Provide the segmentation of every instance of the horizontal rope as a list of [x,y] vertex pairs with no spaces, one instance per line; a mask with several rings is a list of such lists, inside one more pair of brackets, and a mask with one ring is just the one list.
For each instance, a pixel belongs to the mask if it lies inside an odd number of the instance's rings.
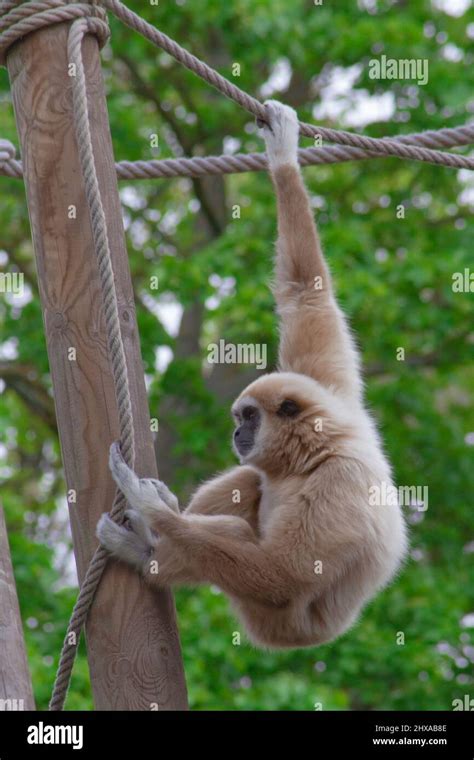
[[[169,178],[181,176],[195,177],[209,175],[228,174],[267,170],[268,166],[266,153],[256,153],[184,158],[174,158],[158,160],[121,161],[115,164],[118,179],[124,179],[133,180],[138,179]],[[353,160],[360,160],[369,158],[365,151],[355,148],[348,149],[337,146],[329,146],[320,148],[306,148],[297,150],[300,166],[318,165]],[[22,162],[14,158],[15,149],[12,143],[7,140],[0,139],[0,174],[14,178],[21,178],[23,174]],[[350,149],[350,156],[345,155]],[[375,158],[382,157],[375,154]]]
[[[173,158],[157,160],[120,161],[115,164],[118,180],[131,180],[182,177],[197,177],[209,175],[218,175],[268,170],[266,153],[256,153],[184,158]],[[326,146],[319,148],[303,148],[298,150],[298,159],[301,166],[306,167],[312,165],[335,164],[355,160],[365,160],[385,157],[380,154],[369,154],[362,149],[339,146]],[[13,158],[14,146],[9,141],[0,139],[0,175],[16,178],[21,178],[23,174],[22,162]],[[13,153],[3,154],[1,146],[6,144],[11,145]]]

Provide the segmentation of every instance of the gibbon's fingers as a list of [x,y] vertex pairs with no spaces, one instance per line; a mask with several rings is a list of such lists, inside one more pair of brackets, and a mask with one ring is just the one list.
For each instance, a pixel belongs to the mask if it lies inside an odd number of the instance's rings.
[[274,170],[279,166],[287,164],[298,166],[297,150],[298,150],[299,129],[298,118],[294,109],[275,100],[266,100],[265,104],[268,115],[268,122],[270,126],[264,126],[264,135],[266,146],[266,151],[270,169]]

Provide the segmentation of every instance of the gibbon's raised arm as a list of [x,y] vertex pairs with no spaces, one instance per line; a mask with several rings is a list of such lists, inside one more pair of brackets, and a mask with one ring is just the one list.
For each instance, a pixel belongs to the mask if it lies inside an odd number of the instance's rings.
[[264,127],[267,157],[277,198],[278,216],[278,235],[274,291],[280,323],[279,369],[308,375],[335,391],[360,400],[362,390],[357,353],[344,317],[335,301],[331,276],[324,258],[310,203],[297,160],[298,126],[294,110],[273,101],[267,101],[266,106],[270,116],[271,127]]

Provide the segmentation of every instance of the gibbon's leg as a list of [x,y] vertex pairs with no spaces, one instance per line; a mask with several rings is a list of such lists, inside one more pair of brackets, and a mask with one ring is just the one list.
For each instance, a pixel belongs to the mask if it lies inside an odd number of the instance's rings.
[[[152,499],[155,507],[154,523],[163,539],[169,539],[170,544],[165,544],[168,556],[160,567],[160,543],[152,547],[151,562],[155,556],[158,561],[158,573],[155,580],[151,575],[147,579],[165,585],[170,583],[201,582],[214,583],[231,595],[243,599],[248,598],[272,605],[282,606],[290,599],[293,582],[277,558],[271,557],[259,543],[249,523],[239,517],[187,513],[179,514],[168,507],[155,490],[151,491],[148,480],[140,480],[118,455],[119,451],[117,446],[111,453],[111,466],[113,477],[131,505],[141,511],[149,508]],[[98,534],[102,544],[117,556],[122,557],[116,528],[123,530],[104,515],[99,523]],[[167,569],[166,562],[177,548],[180,554],[173,569]]]
[[274,292],[280,317],[280,334],[279,363],[281,371],[292,371],[308,375],[325,385],[357,399],[361,399],[362,385],[359,374],[358,356],[343,315],[335,301],[330,273],[324,258],[309,199],[300,171],[297,158],[298,132],[297,114],[290,108],[275,101],[266,101],[269,125],[264,127],[267,157],[277,197],[278,219],[278,234]]

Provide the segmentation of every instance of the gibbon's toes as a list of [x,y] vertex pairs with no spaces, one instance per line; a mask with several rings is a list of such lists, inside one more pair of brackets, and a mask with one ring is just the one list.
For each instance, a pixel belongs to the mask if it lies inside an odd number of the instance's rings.
[[137,510],[131,509],[125,511],[124,515],[129,521],[131,529],[148,545],[153,546],[156,544],[156,540],[146,522],[145,517]]
[[274,168],[279,165],[287,163],[293,164],[297,163],[297,154],[299,130],[298,119],[296,112],[292,108],[281,103],[275,100],[266,100],[265,104],[268,116],[268,125],[265,126],[264,133],[268,159],[270,166]]
[[122,526],[117,525],[107,514],[103,514],[98,523],[96,532],[101,544],[110,554],[134,567],[142,572],[144,565],[153,553],[155,542],[151,542],[146,538],[132,530],[128,530]]
[[113,442],[110,447],[109,454],[109,467],[112,475],[119,486],[121,485],[120,481],[127,466],[125,462],[121,453],[120,446],[118,442]]
[[111,552],[115,551],[120,544],[121,546],[126,529],[118,525],[110,518],[108,514],[104,513],[99,520],[97,525],[96,534],[100,544]]
[[172,493],[165,483],[158,479],[154,479],[152,481],[161,500],[172,510],[179,513],[179,505],[177,497]]

